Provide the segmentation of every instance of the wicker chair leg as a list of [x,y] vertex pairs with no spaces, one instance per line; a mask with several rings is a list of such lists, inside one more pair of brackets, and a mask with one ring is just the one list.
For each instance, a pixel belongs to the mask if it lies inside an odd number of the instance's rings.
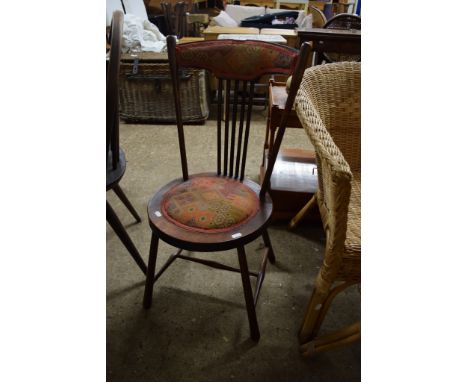
[[340,330],[324,336],[318,338],[303,345],[301,345],[300,349],[302,356],[307,357],[311,357],[321,352],[327,351],[335,348],[349,344],[355,342],[359,340],[361,336],[360,331],[361,327],[360,322],[357,322]]
[[322,303],[326,300],[327,294],[328,293],[319,291],[317,288],[314,288],[306,310],[306,312],[298,335],[300,344],[304,344],[312,339],[313,337],[312,333],[314,329],[319,316],[320,311],[322,307]]
[[[301,344],[311,340],[316,337],[333,300],[339,293],[357,282],[345,282],[335,287],[328,290],[328,292],[319,294],[316,287],[313,293],[307,309],[306,315],[299,333],[299,340]],[[320,294],[322,298],[319,297]]]
[[314,194],[313,196],[307,204],[292,218],[289,224],[289,229],[294,229],[303,219],[310,210],[312,208],[316,205],[316,195]]

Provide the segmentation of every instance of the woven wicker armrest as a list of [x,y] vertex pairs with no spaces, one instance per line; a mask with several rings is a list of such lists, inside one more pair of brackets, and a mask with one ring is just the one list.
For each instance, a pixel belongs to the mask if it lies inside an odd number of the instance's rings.
[[[349,165],[338,147],[335,143],[331,135],[324,125],[317,110],[312,105],[307,95],[303,92],[299,91],[296,100],[296,113],[312,143],[315,149],[317,159],[319,182],[319,190],[318,197],[327,207],[329,211],[334,211],[333,215],[340,214],[344,220],[346,218],[347,206],[349,202],[349,198],[351,187],[352,173]],[[341,203],[338,204],[334,202],[334,197],[339,194]],[[341,204],[342,212],[338,211]]]
[[[360,172],[361,162],[361,156],[360,143],[361,139],[360,118],[360,63],[354,62],[341,63],[322,65],[309,68],[305,73],[296,99],[296,103],[304,120],[303,125],[310,136],[312,133],[312,125],[320,125],[321,129],[327,131],[350,167],[352,174]],[[331,138],[326,134],[316,139],[324,139],[324,145]]]
[[[317,66],[308,69],[305,73],[296,98],[296,113],[312,143],[316,151],[317,161],[319,190],[317,194],[317,198],[325,228],[329,228],[333,231],[330,240],[335,249],[339,247],[339,251],[334,251],[335,256],[344,251],[344,243],[347,238],[347,222],[349,218],[350,202],[360,211],[360,198],[360,193],[355,189],[352,193],[352,188],[360,187],[360,63],[345,62],[341,63]],[[352,224],[358,224],[360,231],[360,214],[352,214],[351,218],[359,221]],[[356,174],[355,182],[352,175]]]

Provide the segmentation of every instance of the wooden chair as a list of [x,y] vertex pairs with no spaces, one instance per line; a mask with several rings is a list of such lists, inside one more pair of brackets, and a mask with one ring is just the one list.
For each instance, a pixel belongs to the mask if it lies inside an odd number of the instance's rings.
[[[167,40],[169,58],[173,83],[182,171],[182,176],[161,188],[148,203],[148,214],[152,235],[143,305],[147,309],[151,307],[154,283],[175,259],[184,259],[216,268],[240,273],[242,282],[252,340],[258,341],[260,336],[255,309],[268,260],[274,264],[275,256],[267,230],[273,207],[267,191],[272,169],[285,128],[286,120],[281,125],[275,142],[276,152],[272,153],[269,162],[269,170],[261,187],[245,176],[245,170],[255,83],[264,75],[275,74],[289,75],[295,70],[294,81],[300,81],[306,62],[309,45],[304,45],[299,56],[297,50],[281,45],[257,41],[219,40],[196,42],[176,45],[175,36],[169,36]],[[198,174],[189,176],[179,93],[179,82],[184,79],[184,68],[194,68],[207,70],[218,79],[217,132],[217,163],[216,172]],[[205,252],[223,251],[237,248],[240,270],[220,263],[183,255],[182,250]],[[244,245],[261,236],[265,244],[265,251],[258,274],[248,270]],[[179,249],[161,268],[155,276],[155,269],[159,238]],[[251,288],[250,275],[257,278],[254,296]],[[290,111],[294,100],[289,98],[287,105]]]
[[167,28],[168,35],[175,35],[180,38],[187,36],[187,18],[188,4],[185,2],[179,2],[175,3],[173,8],[171,3],[164,2],[160,4],[163,11]]
[[307,356],[358,340],[360,336],[360,326],[359,322],[326,336],[318,337],[319,330],[329,308],[336,295],[350,286],[360,282],[361,237],[360,230],[361,215],[360,210],[361,156],[360,145],[360,72],[361,64],[357,62],[344,62],[311,67],[306,71],[296,98],[295,110],[316,151],[319,186],[316,197],[326,235],[326,244],[324,260],[316,280],[299,335],[302,353]]
[[[118,85],[120,62],[122,33],[123,27],[123,14],[120,10],[113,13],[110,35],[110,43],[109,60],[107,65],[106,98],[106,191],[113,190],[134,217],[137,222],[141,222],[140,217],[120,187],[119,182],[125,173],[126,167],[126,160],[124,151],[119,147],[119,89]],[[106,218],[108,222],[132,256],[143,273],[146,274],[147,267],[118,217],[108,202],[106,200]]]
[[327,19],[323,12],[318,8],[314,6],[310,5],[309,6],[309,13],[312,14],[312,27],[315,28],[323,28],[323,27],[327,21]]

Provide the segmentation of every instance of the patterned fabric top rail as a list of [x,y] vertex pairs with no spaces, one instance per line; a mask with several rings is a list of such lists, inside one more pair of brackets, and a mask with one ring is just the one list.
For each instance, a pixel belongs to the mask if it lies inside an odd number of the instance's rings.
[[257,79],[263,75],[274,74],[282,74],[289,75],[293,73],[298,57],[298,50],[282,45],[259,41],[213,40],[215,41],[207,41],[182,44],[176,46],[176,56],[178,67],[188,67],[200,69],[205,69],[213,73],[216,77],[235,80],[253,80]]

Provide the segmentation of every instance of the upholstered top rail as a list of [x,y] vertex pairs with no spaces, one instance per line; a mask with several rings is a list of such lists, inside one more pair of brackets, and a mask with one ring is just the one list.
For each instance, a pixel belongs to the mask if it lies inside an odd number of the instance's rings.
[[264,75],[273,74],[281,74],[290,75],[294,70],[298,57],[298,50],[282,45],[259,41],[245,41],[241,42],[232,40],[215,40],[211,41],[198,42],[176,45],[176,59],[179,67],[188,67],[200,69],[205,69],[211,71],[216,77],[228,79],[249,80],[254,80]]

